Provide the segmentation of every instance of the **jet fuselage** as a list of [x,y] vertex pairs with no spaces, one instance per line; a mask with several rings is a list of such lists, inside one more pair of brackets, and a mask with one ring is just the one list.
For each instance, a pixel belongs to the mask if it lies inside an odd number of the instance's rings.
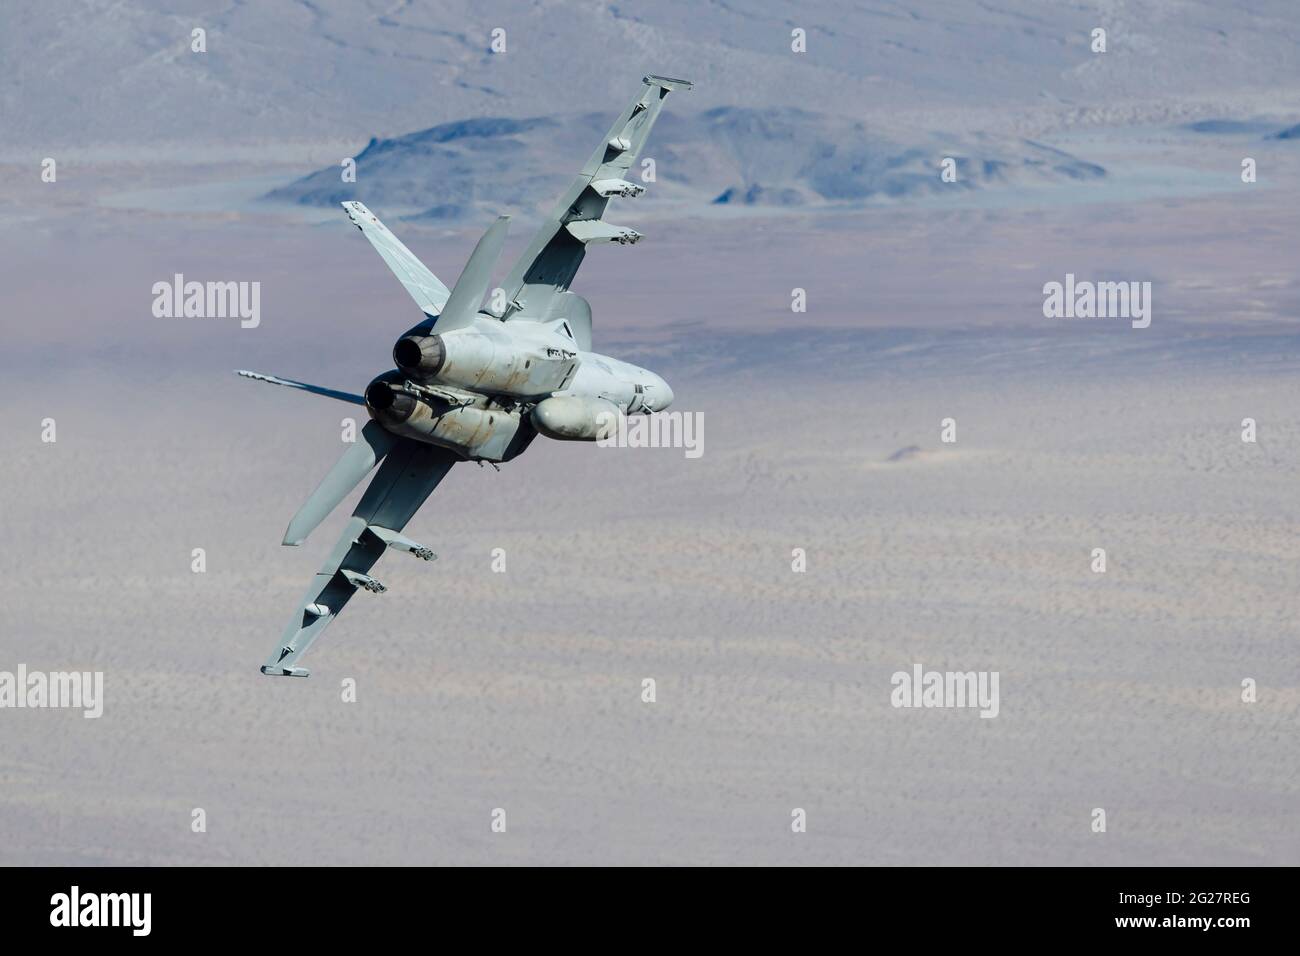
[[619,415],[646,414],[667,408],[673,400],[672,390],[659,375],[618,359],[579,348],[567,319],[538,323],[522,320],[504,323],[482,312],[470,326],[438,335],[418,327],[397,341],[394,350],[395,369],[377,376],[365,390],[366,406],[372,418],[388,431],[451,450],[470,460],[507,461],[523,451],[537,432],[559,440],[595,440],[613,429]]

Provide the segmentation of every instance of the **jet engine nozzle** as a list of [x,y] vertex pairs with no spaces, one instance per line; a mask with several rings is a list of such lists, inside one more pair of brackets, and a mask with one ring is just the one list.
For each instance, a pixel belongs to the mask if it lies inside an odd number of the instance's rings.
[[374,418],[382,424],[391,426],[406,422],[415,413],[418,403],[417,399],[403,391],[396,390],[389,381],[379,378],[369,384],[365,392],[366,403]]
[[409,372],[417,372],[429,376],[436,375],[446,363],[447,352],[441,336],[435,334],[426,336],[405,336],[396,343],[393,350],[393,358],[398,367]]

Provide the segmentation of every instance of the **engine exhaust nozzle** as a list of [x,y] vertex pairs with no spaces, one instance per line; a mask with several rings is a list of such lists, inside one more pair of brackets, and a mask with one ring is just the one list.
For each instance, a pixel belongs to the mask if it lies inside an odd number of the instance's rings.
[[393,350],[393,358],[398,367],[409,372],[418,372],[425,375],[435,375],[446,363],[446,349],[439,334],[424,336],[405,336],[396,343]]
[[416,399],[407,393],[394,389],[388,381],[377,380],[370,383],[365,392],[366,403],[373,416],[382,423],[393,425],[405,422],[414,414],[418,403]]

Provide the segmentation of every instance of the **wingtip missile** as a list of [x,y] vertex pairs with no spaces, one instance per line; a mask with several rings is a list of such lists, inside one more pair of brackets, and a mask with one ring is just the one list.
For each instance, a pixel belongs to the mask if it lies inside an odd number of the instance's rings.
[[643,83],[653,86],[656,86],[666,90],[693,90],[695,84],[690,80],[680,79],[650,74],[643,77]]
[[310,669],[302,667],[284,667],[267,665],[263,665],[260,669],[261,673],[267,676],[296,677],[306,677],[310,676]]

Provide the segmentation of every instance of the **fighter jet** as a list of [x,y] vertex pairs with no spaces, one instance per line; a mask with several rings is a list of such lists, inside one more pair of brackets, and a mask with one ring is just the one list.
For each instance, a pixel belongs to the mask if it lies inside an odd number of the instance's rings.
[[282,544],[297,547],[378,464],[378,469],[335,547],[311,583],[261,671],[268,676],[309,676],[298,661],[358,590],[379,593],[387,590],[370,572],[389,547],[427,562],[436,558],[432,550],[404,535],[402,530],[455,463],[467,461],[497,465],[520,456],[538,434],[562,441],[595,441],[605,435],[622,415],[649,414],[667,408],[675,396],[665,381],[650,371],[592,351],[592,322],[589,302],[569,289],[590,243],[633,244],[642,237],[634,230],[602,220],[610,198],[641,196],[645,188],[629,176],[670,91],[693,88],[691,81],[646,76],[638,97],[623,111],[551,212],[490,302],[483,302],[509,226],[503,215],[485,232],[450,291],[363,203],[343,202],[343,208],[424,313],[424,319],[398,338],[392,353],[396,367],[375,377],[361,395],[243,370],[238,375],[365,406],[371,420],[290,521]]

